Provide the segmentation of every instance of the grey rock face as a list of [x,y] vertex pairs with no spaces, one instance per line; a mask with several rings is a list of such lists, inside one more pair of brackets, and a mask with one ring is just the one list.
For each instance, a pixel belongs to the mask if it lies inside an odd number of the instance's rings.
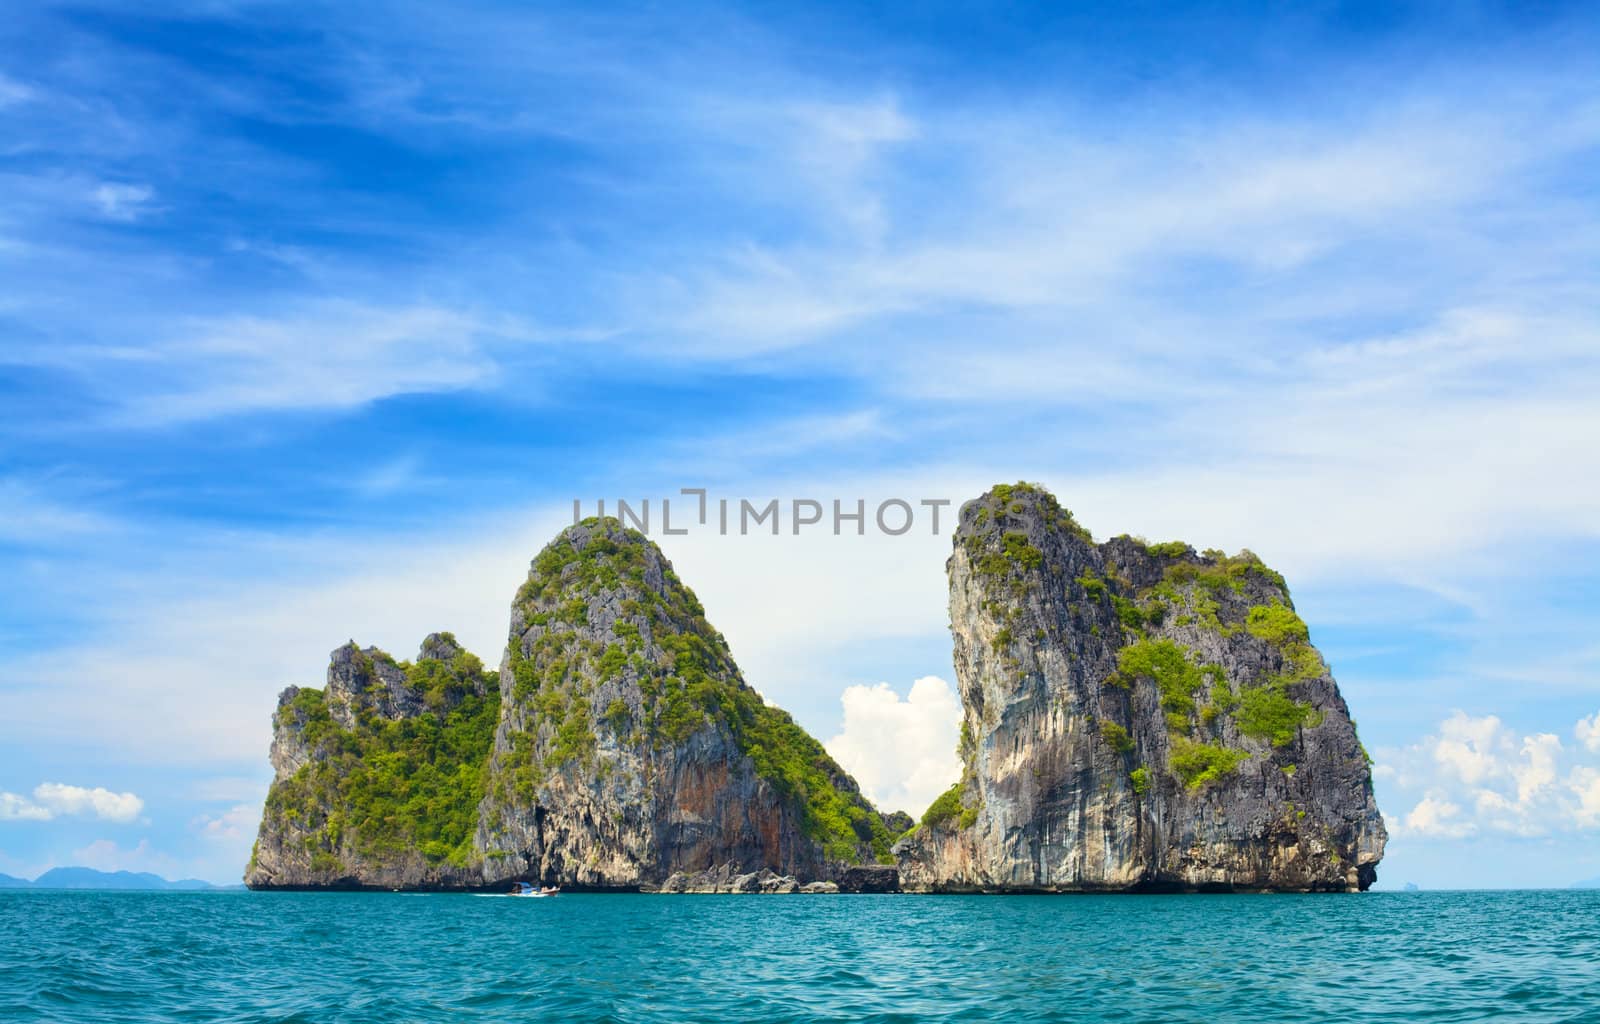
[[[608,519],[570,527],[539,555],[513,606],[508,651],[501,672],[501,713],[477,838],[488,872],[570,885],[627,888],[663,882],[676,872],[694,874],[722,864],[745,876],[764,871],[810,879],[829,876],[838,864],[852,862],[888,854],[887,832],[854,783],[814,741],[746,685],[720,634],[706,622],[702,607],[652,542]],[[816,811],[826,804],[853,822],[854,832],[827,831]],[[801,787],[778,763],[821,766]]]
[[891,893],[900,891],[898,870],[894,866],[878,865],[848,867],[839,874],[836,880],[840,891],[846,893]]
[[[663,894],[788,894],[805,891],[793,876],[782,876],[765,869],[758,872],[737,873],[733,864],[723,864],[705,871],[692,873],[675,872],[658,886],[648,883],[640,887],[641,891]],[[836,887],[825,891],[838,891]]]
[[1047,492],[1022,485],[996,488],[964,509],[948,568],[956,669],[964,708],[961,783],[929,812],[937,819],[903,838],[895,848],[903,887],[921,891],[1043,891],[1209,889],[1354,890],[1370,886],[1386,840],[1365,756],[1344,701],[1294,610],[1282,578],[1249,555],[1197,554],[1184,544],[1149,546],[1126,536],[1096,545]]
[[325,692],[329,710],[335,722],[348,729],[355,728],[359,714],[366,712],[385,719],[396,720],[413,716],[422,709],[421,695],[408,685],[405,673],[390,656],[373,646],[361,651],[353,641],[331,652]]

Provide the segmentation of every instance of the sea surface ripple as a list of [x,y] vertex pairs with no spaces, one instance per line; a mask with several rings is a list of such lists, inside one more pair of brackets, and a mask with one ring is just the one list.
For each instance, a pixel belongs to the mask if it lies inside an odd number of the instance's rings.
[[376,893],[124,893],[23,891],[0,893],[0,1022],[290,1022],[360,1024],[430,1021],[1101,1021],[1600,1021],[1600,891],[1370,893],[1359,896],[1240,895],[1031,897],[566,895],[546,900]]

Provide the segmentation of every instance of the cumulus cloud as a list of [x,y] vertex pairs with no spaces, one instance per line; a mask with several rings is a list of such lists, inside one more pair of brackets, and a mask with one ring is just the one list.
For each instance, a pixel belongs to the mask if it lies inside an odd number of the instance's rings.
[[1574,733],[1579,742],[1590,752],[1600,753],[1600,711],[1595,714],[1580,720],[1575,727]]
[[1468,785],[1478,785],[1499,769],[1498,749],[1503,739],[1503,729],[1499,719],[1492,716],[1476,719],[1470,718],[1463,713],[1458,712],[1441,724],[1438,736],[1432,742],[1432,758],[1443,770]]
[[[1383,752],[1383,763],[1374,768],[1374,775],[1416,802],[1395,823],[1395,834],[1455,838],[1491,832],[1510,835],[1537,836],[1600,827],[1600,769],[1583,760],[1594,748],[1567,747],[1554,732],[1520,734],[1494,715],[1475,717],[1458,710],[1439,724],[1438,730],[1419,743],[1400,750]],[[1582,740],[1587,720],[1578,722],[1576,732]]]
[[1477,829],[1473,823],[1460,819],[1461,807],[1447,800],[1429,796],[1419,802],[1404,818],[1404,830],[1420,835],[1443,836],[1457,838],[1472,834]]
[[1576,816],[1579,823],[1586,827],[1600,827],[1600,770],[1588,767],[1581,767],[1574,770],[1570,781],[1577,800]]
[[7,792],[0,792],[0,820],[29,820],[42,821],[49,820],[54,816],[50,810],[40,806],[19,795]]
[[886,683],[849,686],[842,695],[843,731],[825,743],[828,752],[857,779],[868,796],[881,808],[917,814],[960,777],[960,764],[955,752],[961,714],[959,700],[948,683],[934,675],[915,680],[904,700]]
[[120,823],[135,821],[145,805],[143,800],[133,793],[116,793],[101,787],[87,788],[46,781],[35,787],[31,799],[10,792],[0,793],[0,820],[23,820],[46,821],[59,817],[90,817]]

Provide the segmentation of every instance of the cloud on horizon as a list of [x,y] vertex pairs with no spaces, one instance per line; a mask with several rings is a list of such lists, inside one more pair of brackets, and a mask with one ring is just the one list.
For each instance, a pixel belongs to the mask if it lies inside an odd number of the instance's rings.
[[87,788],[45,781],[34,788],[31,800],[10,792],[0,792],[0,820],[48,821],[61,817],[84,817],[126,824],[136,821],[144,807],[144,801],[133,792],[116,793],[102,787]]
[[1439,724],[1438,731],[1409,747],[1381,752],[1374,774],[1386,787],[1424,794],[1409,810],[1398,814],[1391,808],[1391,831],[1398,837],[1462,839],[1493,832],[1528,838],[1600,830],[1600,761],[1586,755],[1600,752],[1588,743],[1593,720],[1579,720],[1572,732],[1578,743],[1568,747],[1558,733],[1546,732],[1524,734],[1509,728],[1496,716],[1473,717],[1458,711]]

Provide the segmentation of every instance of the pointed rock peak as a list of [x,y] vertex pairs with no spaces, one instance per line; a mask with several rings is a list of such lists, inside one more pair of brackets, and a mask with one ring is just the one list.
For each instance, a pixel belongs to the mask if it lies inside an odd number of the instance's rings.
[[387,652],[373,646],[364,649],[352,640],[328,653],[328,685],[323,693],[328,710],[338,724],[352,729],[363,714],[375,714],[385,718],[398,718],[409,713],[416,702],[406,686],[405,672]]
[[589,518],[564,530],[544,548],[532,562],[528,579],[516,597],[519,604],[541,596],[549,597],[562,588],[586,591],[602,586],[614,588],[625,582],[661,591],[668,583],[680,585],[668,562],[656,544],[638,531],[623,527],[615,518]]
[[518,638],[528,637],[530,626],[543,626],[559,632],[564,625],[585,634],[588,640],[617,640],[612,629],[618,621],[624,622],[622,639],[628,639],[634,626],[658,633],[664,631],[700,634],[712,648],[717,661],[728,661],[724,639],[706,620],[703,606],[690,588],[683,584],[657,545],[637,530],[625,528],[614,518],[589,518],[562,531],[532,562],[527,580],[521,585],[513,603],[511,629],[514,648]]
[[659,547],[639,530],[626,527],[613,516],[587,518],[566,528],[546,545],[545,551],[566,547],[581,557],[605,559],[616,555],[620,549],[634,547],[646,549],[660,557]]
[[428,635],[423,641],[419,650],[419,661],[428,660],[435,660],[443,662],[451,662],[464,651],[457,641],[453,633],[447,632],[436,632]]
[[330,671],[340,667],[350,666],[363,671],[372,671],[371,666],[367,663],[377,660],[394,661],[389,654],[374,646],[363,648],[352,639],[330,652]]
[[390,653],[374,646],[364,648],[352,640],[328,653],[328,684],[330,691],[341,690],[358,693],[371,687],[374,681],[388,682],[394,678],[405,678],[405,674]]
[[981,532],[1012,522],[1020,523],[1030,521],[1067,529],[1089,541],[1089,532],[1077,524],[1070,510],[1063,507],[1052,493],[1041,485],[1020,481],[1014,484],[996,484],[978,498],[962,506],[960,527],[968,532]]
[[1043,538],[1048,535],[1060,535],[1076,544],[1093,545],[1092,536],[1048,490],[1036,484],[1020,482],[1014,484],[997,484],[979,498],[963,505],[954,542],[976,555],[985,545],[998,545],[1001,552],[1021,561],[1026,568],[1037,568],[1036,554]]

